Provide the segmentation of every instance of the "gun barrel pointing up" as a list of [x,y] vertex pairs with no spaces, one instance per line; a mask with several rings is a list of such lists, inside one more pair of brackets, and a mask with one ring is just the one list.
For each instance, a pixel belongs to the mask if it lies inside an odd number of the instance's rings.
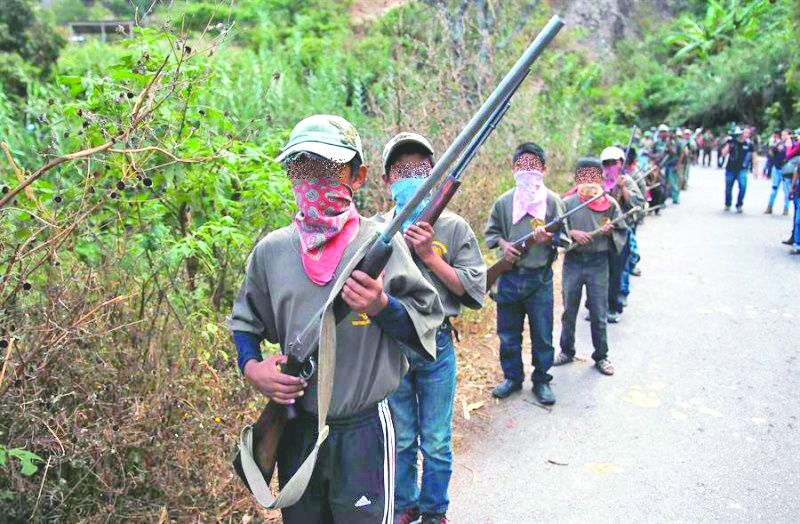
[[459,159],[471,142],[472,137],[479,133],[486,123],[501,105],[507,102],[509,98],[521,81],[528,73],[531,66],[558,33],[565,23],[558,15],[552,17],[544,28],[498,85],[444,153],[432,170],[430,175],[403,208],[386,227],[381,235],[382,240],[387,243],[391,242],[391,238],[401,229],[404,222],[414,211],[418,205],[451,168],[454,163]]

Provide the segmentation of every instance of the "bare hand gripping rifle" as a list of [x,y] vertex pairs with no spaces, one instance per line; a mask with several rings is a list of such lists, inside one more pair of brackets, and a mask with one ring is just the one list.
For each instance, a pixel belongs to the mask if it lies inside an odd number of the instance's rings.
[[[598,228],[589,233],[593,240],[602,234],[603,228],[608,225],[615,225],[623,221],[641,211],[643,209],[639,206],[635,206],[625,213],[612,220],[600,228]],[[581,246],[581,244],[575,243],[565,249],[565,254]]]
[[[548,233],[555,233],[559,231],[568,217],[587,206],[607,195],[609,193],[604,191],[588,200],[566,213],[552,220],[543,226]],[[504,258],[502,258],[487,269],[487,290],[491,289],[499,276],[513,269],[514,264],[508,261]],[[516,249],[524,253],[529,247],[535,243],[535,230],[514,241],[513,245]]]
[[[440,190],[419,219],[434,222],[459,186],[461,173],[505,113],[511,97],[528,74],[532,65],[564,25],[563,19],[554,16],[509,71],[445,152],[428,177],[406,204],[375,239],[356,268],[377,279],[385,267],[392,253],[392,239],[419,204],[444,177],[453,168],[450,176],[444,181]],[[261,474],[267,482],[271,479],[276,462],[278,446],[286,421],[297,416],[294,408],[270,401],[253,427],[252,432],[253,457]],[[319,344],[323,310],[315,314],[300,334],[286,344],[284,351],[290,358],[283,372],[309,380],[316,371],[315,354]],[[337,296],[332,306],[336,323],[340,322],[351,312],[341,296]],[[241,458],[238,454],[233,463],[237,473],[251,491],[242,468]]]

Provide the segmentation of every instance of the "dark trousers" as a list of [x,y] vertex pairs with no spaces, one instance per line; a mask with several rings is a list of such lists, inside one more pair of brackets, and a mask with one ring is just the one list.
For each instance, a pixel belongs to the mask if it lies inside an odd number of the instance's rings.
[[[395,470],[395,433],[388,401],[385,400],[360,413],[346,417],[328,420],[330,434],[320,449],[315,468],[306,491],[297,503],[281,510],[284,524],[322,524],[391,522],[393,518]],[[280,441],[277,454],[279,485],[283,488],[314,447],[317,436],[316,416],[302,411],[298,417],[288,422]]]
[[569,252],[565,257],[563,269],[563,286],[564,312],[562,316],[562,330],[560,343],[561,351],[568,355],[575,356],[575,334],[576,322],[582,296],[582,290],[585,285],[591,316],[591,332],[594,349],[592,357],[596,362],[606,358],[608,353],[607,330],[609,276],[609,256],[606,251],[592,253]]
[[623,309],[620,297],[622,288],[625,269],[630,255],[630,234],[628,231],[625,244],[621,252],[617,253],[613,248],[608,251],[609,263],[608,305],[610,312],[621,313]]
[[522,383],[524,379],[524,371],[521,352],[525,317],[528,317],[532,347],[532,359],[533,371],[531,377],[533,382],[549,382],[553,377],[547,373],[553,364],[554,352],[552,342],[553,320],[553,299],[552,268],[548,266],[535,269],[516,268],[504,274],[499,279],[497,296],[497,330],[500,341],[500,359],[505,378],[517,383]]
[[703,150],[702,159],[702,165],[705,166],[711,166],[712,155],[710,149],[705,149]]

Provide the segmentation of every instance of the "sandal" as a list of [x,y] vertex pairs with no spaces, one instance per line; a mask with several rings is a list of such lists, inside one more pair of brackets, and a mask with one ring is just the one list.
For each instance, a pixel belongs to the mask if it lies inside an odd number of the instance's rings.
[[595,366],[598,370],[601,373],[608,376],[614,375],[614,367],[608,359],[603,359],[595,363]]
[[562,352],[555,357],[552,366],[558,366],[563,365],[574,361],[574,355],[570,355]]

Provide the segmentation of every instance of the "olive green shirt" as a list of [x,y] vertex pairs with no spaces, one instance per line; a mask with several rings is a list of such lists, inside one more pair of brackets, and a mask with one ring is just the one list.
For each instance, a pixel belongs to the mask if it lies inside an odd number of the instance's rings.
[[[637,206],[643,207],[646,201],[637,183],[629,175],[624,175],[625,185],[630,194],[630,197],[628,201],[624,201],[621,197],[621,189],[615,184],[610,193],[619,204],[622,213],[626,213],[631,209]],[[631,227],[637,223],[639,217],[634,214],[625,219],[627,224]]]
[[[454,213],[444,210],[433,227],[435,236],[433,246],[434,251],[453,267],[465,291],[464,296],[458,296],[448,289],[418,257],[414,256],[414,261],[426,279],[434,285],[440,297],[446,318],[459,316],[462,305],[475,310],[482,307],[486,289],[486,267],[475,234],[465,219]],[[386,223],[394,216],[395,209],[375,218]]]
[[[233,305],[232,313],[227,323],[231,330],[249,332],[280,346],[284,352],[287,342],[295,339],[325,303],[338,276],[338,270],[331,281],[323,286],[312,283],[303,270],[297,227],[293,224],[269,234],[258,243],[248,259],[244,282]],[[357,413],[382,400],[397,388],[408,367],[402,344],[384,333],[377,322],[360,312],[351,312],[337,327],[336,373],[329,416],[339,417]],[[443,320],[442,307],[435,289],[423,276],[415,264],[402,238],[398,235],[393,240],[394,250],[385,269],[384,286],[386,292],[400,302],[410,317],[423,349],[432,356],[436,355],[435,333]],[[374,221],[362,217],[358,234],[345,250],[338,267],[343,269],[360,246],[375,239],[379,230]],[[301,400],[304,410],[317,413],[316,374]]]
[[[489,216],[485,232],[485,240],[488,247],[493,249],[498,248],[501,239],[511,242],[516,241],[533,231],[533,219],[529,216],[524,218],[515,224],[512,223],[514,188],[501,195],[494,203]],[[520,268],[535,269],[543,267],[554,258],[555,244],[532,244],[515,265]],[[546,216],[544,222],[549,222],[561,216],[565,213],[564,203],[558,194],[548,189]],[[568,223],[565,223],[560,232],[560,241],[568,244]]]
[[[613,220],[622,215],[618,202],[609,196],[611,206],[605,211],[601,212],[593,211],[588,205],[567,218],[571,230],[577,230],[590,233],[603,226],[604,219]],[[613,248],[616,252],[620,252],[627,241],[627,234],[628,228],[623,220],[614,225],[613,233],[609,236],[600,234],[596,236],[591,244],[577,246],[573,251],[579,253],[606,252]],[[566,213],[577,207],[582,203],[577,193],[564,198]]]

